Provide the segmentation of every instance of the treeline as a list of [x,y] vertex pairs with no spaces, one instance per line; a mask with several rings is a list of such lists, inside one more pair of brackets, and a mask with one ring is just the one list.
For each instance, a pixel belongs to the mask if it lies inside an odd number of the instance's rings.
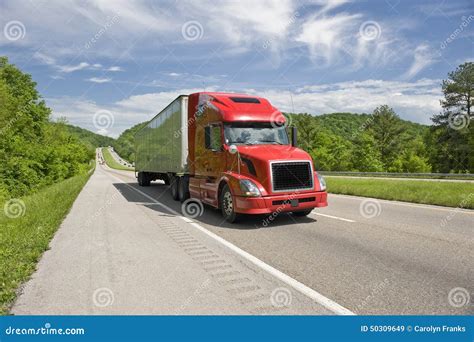
[[16,67],[8,62],[7,57],[0,57],[0,201],[9,198],[22,196],[43,187],[86,171],[89,167],[89,162],[94,156],[94,150],[70,132],[71,128],[64,121],[54,122],[50,120],[51,111],[47,106],[36,89],[36,84],[29,75],[22,72]]
[[338,113],[315,116],[307,114],[290,114],[292,124],[298,128],[298,145],[312,155],[318,170],[333,171],[388,172],[432,172],[432,166],[429,160],[429,153],[425,140],[425,136],[429,131],[427,126],[420,125],[400,119],[392,109],[385,105],[375,109],[372,115],[362,114]]
[[329,171],[394,172],[431,172],[454,173],[474,173],[474,127],[472,109],[474,102],[474,63],[464,63],[448,75],[448,79],[442,82],[442,90],[446,99],[441,100],[442,112],[432,117],[433,125],[428,126],[402,120],[390,107],[383,105],[375,109],[372,114],[361,114],[339,113],[314,116],[307,114],[289,114],[291,124],[295,125],[298,129],[300,147],[309,152],[314,159],[317,169]]
[[113,142],[111,146],[113,146],[115,151],[124,159],[132,163],[135,161],[135,156],[134,137],[135,133],[145,126],[149,122],[144,122],[136,125],[122,132],[118,139]]

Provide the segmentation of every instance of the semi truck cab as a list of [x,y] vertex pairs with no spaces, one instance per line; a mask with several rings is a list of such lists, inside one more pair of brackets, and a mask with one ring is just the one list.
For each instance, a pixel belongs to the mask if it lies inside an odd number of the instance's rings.
[[[264,98],[242,94],[206,92],[190,94],[187,99],[187,121],[183,132],[187,137],[187,147],[185,171],[161,173],[139,171],[138,178],[157,179],[163,179],[170,184],[171,194],[174,199],[183,201],[193,198],[221,210],[223,217],[229,222],[236,222],[242,214],[267,214],[289,212],[296,216],[307,216],[314,208],[327,206],[327,197],[325,181],[314,168],[314,164],[309,154],[297,147],[296,141],[297,135],[296,128],[288,129],[286,117]],[[136,165],[140,165],[138,150]]]
[[[192,198],[196,198],[212,206],[220,208],[225,219],[231,222],[237,220],[240,214],[266,214],[291,211],[296,215],[307,215],[313,208],[327,205],[327,196],[324,181],[315,171],[312,160],[308,153],[296,147],[295,139],[291,144],[286,125],[286,118],[264,98],[240,94],[208,93],[196,93],[190,95],[188,109],[190,118],[195,117],[189,129],[189,149],[196,151],[189,161],[190,178],[189,183],[189,193]],[[296,138],[296,132],[293,128],[291,137]]]

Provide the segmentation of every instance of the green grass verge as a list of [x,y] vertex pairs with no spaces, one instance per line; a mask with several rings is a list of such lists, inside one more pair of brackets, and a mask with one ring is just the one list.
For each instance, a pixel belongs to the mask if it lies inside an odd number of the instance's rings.
[[134,169],[126,166],[122,165],[115,160],[111,154],[108,148],[102,148],[102,154],[105,160],[106,164],[110,167],[114,169],[130,171],[134,171]]
[[1,203],[0,216],[0,314],[6,315],[16,296],[16,292],[20,285],[31,276],[43,252],[48,249],[49,242],[70,209],[74,201],[89,178],[90,174],[83,174],[68,179],[43,189],[36,193],[22,198]]
[[345,178],[339,177],[325,177],[327,182],[328,192],[338,194],[343,194],[384,199],[445,206],[454,207],[460,207],[474,209],[474,183],[466,182],[447,182],[408,180],[368,179]]

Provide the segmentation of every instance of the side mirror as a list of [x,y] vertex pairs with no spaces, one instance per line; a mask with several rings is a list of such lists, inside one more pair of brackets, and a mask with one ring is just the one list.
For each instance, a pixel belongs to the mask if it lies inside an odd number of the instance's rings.
[[291,126],[291,144],[293,147],[297,147],[297,128],[293,126],[292,128]]

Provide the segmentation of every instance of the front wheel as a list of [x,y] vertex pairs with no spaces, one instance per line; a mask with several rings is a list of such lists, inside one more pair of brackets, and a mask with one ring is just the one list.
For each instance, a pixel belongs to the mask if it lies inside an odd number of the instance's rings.
[[308,210],[298,211],[292,212],[293,215],[299,217],[303,217],[309,215],[311,213],[312,209],[306,209]]
[[234,223],[238,220],[240,215],[239,214],[235,212],[235,208],[233,199],[232,194],[228,185],[225,185],[221,193],[220,200],[220,206],[222,214],[226,221],[230,223]]

